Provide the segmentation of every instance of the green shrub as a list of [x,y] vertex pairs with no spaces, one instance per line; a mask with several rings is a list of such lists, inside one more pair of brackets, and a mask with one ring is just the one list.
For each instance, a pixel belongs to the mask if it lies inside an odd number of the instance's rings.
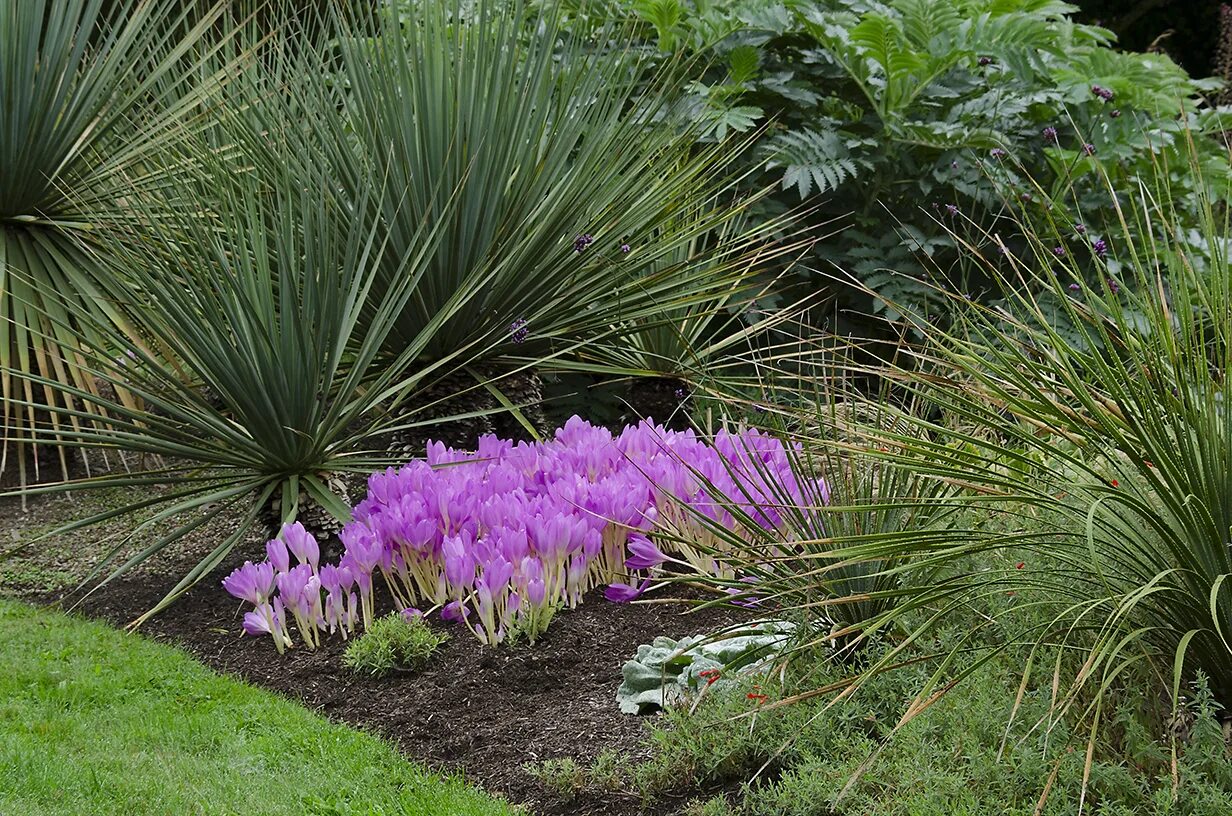
[[[1178,788],[1171,788],[1169,744],[1144,728],[1139,675],[1109,694],[1117,709],[1116,722],[1097,743],[1088,780],[1084,783],[1083,736],[1057,721],[1040,730],[1031,726],[1049,710],[1048,687],[1031,685],[1024,694],[1024,722],[1007,731],[1004,722],[1014,702],[1017,680],[1012,659],[983,665],[972,681],[898,731],[893,730],[929,669],[919,667],[875,678],[857,695],[834,707],[823,697],[749,714],[802,688],[799,675],[781,687],[761,686],[770,696],[768,703],[749,702],[747,688],[718,692],[694,712],[676,709],[656,728],[654,758],[630,768],[626,776],[649,800],[687,790],[738,789],[736,795],[695,803],[691,812],[746,816],[980,816],[991,813],[1031,816],[1043,800],[1043,814],[1075,814],[1081,797],[1099,814],[1215,814],[1232,807],[1232,787],[1226,778],[1225,744],[1204,682],[1198,681],[1186,710],[1187,733],[1179,747]],[[845,670],[823,658],[796,671],[816,677],[841,678]],[[959,641],[964,633],[957,626],[941,635],[944,642]]]
[[[849,228],[817,244],[811,265],[824,276],[835,263],[861,280],[867,291],[852,297],[857,307],[897,320],[950,306],[929,285],[936,277],[970,294],[999,294],[988,270],[968,264],[962,242],[996,230],[1014,252],[1030,243],[1005,215],[1007,202],[1070,225],[1083,224],[1087,241],[1120,231],[1103,178],[1106,173],[1122,191],[1154,176],[1154,163],[1170,164],[1172,195],[1188,209],[1205,185],[1222,201],[1228,195],[1229,163],[1218,134],[1223,116],[1201,108],[1204,93],[1220,87],[1215,81],[1191,79],[1165,55],[1116,52],[1112,32],[1070,20],[1076,6],[1057,0],[736,0],[614,0],[594,6],[582,3],[574,26],[582,28],[615,14],[639,19],[647,46],[703,58],[680,92],[713,141],[769,123],[753,152],[760,182],[779,183],[782,192],[763,203],[762,212],[778,212],[805,199],[817,207],[809,221],[831,233],[836,218]],[[1195,134],[1203,176],[1188,171],[1186,132]],[[1088,143],[1101,164],[1084,153]]]
[[350,670],[379,677],[396,670],[415,670],[421,668],[441,644],[448,640],[448,636],[431,629],[421,617],[408,618],[401,613],[394,612],[374,621],[373,626],[348,646],[343,655],[343,664]]
[[556,795],[566,800],[576,797],[587,785],[587,772],[570,757],[544,760],[536,763],[529,763],[524,766],[525,772]]

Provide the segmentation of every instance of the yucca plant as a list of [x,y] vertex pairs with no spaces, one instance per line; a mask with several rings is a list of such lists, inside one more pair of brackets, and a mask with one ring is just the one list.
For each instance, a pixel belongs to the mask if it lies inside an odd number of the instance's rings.
[[[456,198],[430,266],[385,344],[396,353],[460,291],[470,292],[467,308],[444,322],[424,353],[442,359],[461,346],[478,343],[489,361],[515,354],[524,361],[553,356],[564,359],[581,343],[636,321],[660,319],[665,311],[729,298],[744,277],[756,246],[750,236],[727,232],[704,252],[689,250],[744,212],[756,196],[736,197],[737,175],[732,168],[740,143],[696,147],[694,126],[669,105],[671,68],[650,75],[634,50],[619,48],[629,37],[613,26],[593,40],[562,30],[558,10],[533,10],[523,3],[465,2],[421,3],[397,25],[381,18],[360,19],[358,37],[341,40],[334,82],[344,88],[345,123],[352,130],[361,161],[336,170],[340,185],[379,186],[386,192],[371,207],[388,226],[387,239],[395,255],[408,247],[424,219],[441,220],[445,202]],[[457,384],[487,398],[474,379]],[[497,372],[529,366],[524,362],[496,365]],[[388,286],[396,277],[386,271],[377,286]]]
[[[186,170],[170,182],[169,196],[208,203],[209,211],[170,214],[152,205],[140,241],[118,241],[100,263],[137,281],[131,292],[139,341],[79,306],[56,328],[79,340],[102,338],[79,350],[82,370],[141,399],[140,408],[101,394],[25,374],[36,385],[60,388],[99,411],[95,422],[59,433],[68,444],[153,455],[150,469],[34,488],[36,492],[161,485],[166,489],[71,524],[67,531],[150,506],[157,509],[129,536],[143,547],[109,575],[113,579],[222,512],[235,520],[228,535],[175,586],[152,613],[207,574],[261,521],[264,509],[274,504],[279,520],[295,520],[308,501],[345,520],[350,507],[332,479],[339,474],[371,472],[390,460],[366,442],[380,430],[383,415],[376,407],[397,398],[415,377],[410,371],[430,337],[465,299],[448,302],[396,356],[382,355],[383,344],[424,273],[439,233],[427,222],[395,266],[376,226],[356,217],[355,208],[383,191],[361,191],[357,199],[341,196],[334,181],[324,174],[322,127],[304,108],[272,103],[222,112],[209,137],[227,137],[222,149],[203,141],[181,157]],[[379,273],[398,269],[397,282],[374,299],[370,293]],[[146,530],[173,521],[171,533],[143,539]],[[87,412],[62,405],[52,410],[73,418],[85,418]],[[164,350],[157,358],[146,350],[149,345]]]
[[[78,355],[79,343],[99,345],[91,323],[128,326],[127,307],[96,236],[138,221],[131,202],[163,187],[177,169],[157,161],[158,153],[192,133],[199,122],[199,104],[224,71],[216,61],[219,41],[205,37],[222,10],[222,3],[200,12],[182,11],[176,3],[87,0],[6,0],[0,4],[0,27],[6,42],[0,61],[0,180],[0,408],[4,429],[0,441],[0,475],[15,462],[22,485],[28,481],[31,462],[37,480],[39,459],[26,446],[34,440],[36,422],[57,430],[62,420],[77,428],[91,417],[39,411],[45,405],[81,410],[84,405],[58,383],[92,394],[97,388]],[[162,198],[162,206],[171,210],[192,203]],[[26,373],[50,382],[40,387]],[[90,319],[76,320],[83,309]]]
[[[933,580],[937,572],[935,560],[913,558],[913,548],[954,545],[953,520],[965,510],[960,489],[897,466],[892,457],[904,435],[914,436],[909,410],[885,400],[873,401],[843,381],[842,371],[826,368],[834,354],[787,353],[781,344],[776,355],[759,360],[761,394],[751,407],[742,399],[720,393],[731,419],[792,443],[784,448],[792,477],[787,485],[751,450],[741,460],[754,470],[767,495],[744,497],[744,502],[772,508],[775,524],[766,524],[742,509],[742,501],[720,502],[736,523],[727,527],[699,517],[713,539],[712,555],[721,559],[735,580],[714,582],[757,609],[758,614],[801,624],[796,650],[830,645],[844,661],[858,656],[874,634],[897,627],[872,625]],[[859,546],[876,543],[878,550],[860,553]],[[781,370],[788,364],[798,370],[789,375]],[[815,375],[801,377],[800,368]],[[731,383],[716,381],[720,390]]]

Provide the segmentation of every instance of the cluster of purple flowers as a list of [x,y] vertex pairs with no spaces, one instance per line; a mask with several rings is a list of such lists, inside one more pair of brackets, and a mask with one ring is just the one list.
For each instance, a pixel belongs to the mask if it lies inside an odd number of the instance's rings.
[[[645,591],[666,562],[733,580],[738,577],[721,556],[723,538],[715,533],[715,526],[738,532],[749,524],[777,530],[784,526],[779,508],[829,500],[823,479],[802,488],[791,467],[791,456],[780,440],[754,430],[722,431],[709,444],[690,431],[670,431],[648,420],[616,434],[573,416],[550,441],[527,444],[483,435],[473,453],[430,443],[426,458],[369,477],[369,492],[342,533],[345,554],[337,565],[317,566],[316,544],[297,524],[285,527],[280,538],[269,543],[269,563],[243,565],[224,581],[225,589],[257,607],[245,617],[245,632],[273,634],[280,650],[289,643],[284,613],[291,610],[305,644],[314,648],[322,630],[350,632],[359,618],[367,626],[372,619],[372,576],[381,574],[399,608],[439,610],[443,619],[462,622],[479,640],[490,645],[518,635],[533,641],[562,607],[575,607],[589,590],[606,584],[609,601],[628,602]],[[286,554],[288,547],[301,563],[292,569]]]
[[1097,84],[1093,84],[1091,87],[1091,93],[1106,102],[1111,101],[1114,97],[1114,92],[1108,89],[1102,87]]
[[[344,638],[351,632],[361,614],[366,625],[371,622],[371,577],[353,564],[321,565],[318,542],[299,523],[284,525],[278,537],[266,543],[267,560],[257,564],[247,562],[223,580],[223,586],[231,595],[253,604],[254,609],[245,614],[242,625],[245,632],[252,635],[271,634],[279,652],[292,644],[287,622],[287,611],[291,613],[304,644],[314,649],[319,643],[321,630],[340,631]],[[297,564],[290,564],[292,554]]]
[[524,318],[520,318],[513,321],[510,327],[510,331],[511,341],[516,344],[520,344],[526,341],[529,336],[528,321]]
[[590,234],[580,234],[575,237],[573,244],[574,252],[581,253],[587,249],[595,240]]

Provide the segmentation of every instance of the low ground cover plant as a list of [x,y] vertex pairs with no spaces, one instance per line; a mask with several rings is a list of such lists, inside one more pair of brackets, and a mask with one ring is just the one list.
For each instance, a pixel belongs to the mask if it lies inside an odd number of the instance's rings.
[[430,658],[434,651],[448,639],[447,635],[435,631],[427,626],[422,615],[404,612],[392,612],[375,621],[372,627],[348,646],[343,656],[343,664],[352,670],[377,676],[385,676],[396,669],[413,670],[422,667]]

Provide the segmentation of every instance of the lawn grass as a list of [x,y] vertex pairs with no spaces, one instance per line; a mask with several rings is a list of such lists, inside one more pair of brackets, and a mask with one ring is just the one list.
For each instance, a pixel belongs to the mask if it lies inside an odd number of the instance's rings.
[[440,779],[404,761],[389,745],[374,737],[329,722],[290,701],[214,673],[180,651],[94,623],[0,599],[0,813],[93,815],[194,814],[421,816],[497,816],[517,811],[453,780]]

